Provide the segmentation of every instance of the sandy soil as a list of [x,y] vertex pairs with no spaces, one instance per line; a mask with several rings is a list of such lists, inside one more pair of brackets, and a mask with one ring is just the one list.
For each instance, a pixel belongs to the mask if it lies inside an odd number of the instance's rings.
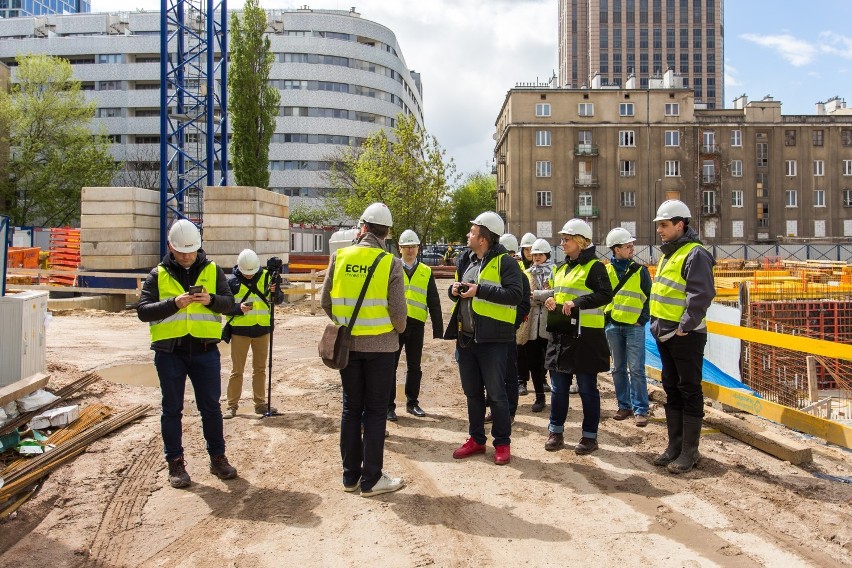
[[[504,468],[493,465],[493,452],[462,461],[452,460],[451,451],[466,439],[466,412],[450,342],[426,339],[422,405],[429,415],[421,420],[401,412],[399,422],[389,424],[384,470],[407,479],[403,491],[368,499],[341,491],[338,431],[341,392],[338,374],[324,367],[316,355],[316,342],[327,320],[323,314],[311,315],[305,302],[279,309],[274,343],[273,400],[283,415],[262,419],[253,414],[248,390],[239,417],[225,422],[229,458],[239,471],[239,479],[223,482],[209,474],[198,414],[188,385],[183,437],[193,484],[187,491],[168,488],[158,421],[159,392],[155,385],[147,328],[132,313],[77,312],[57,313],[48,327],[48,355],[54,388],[93,370],[112,378],[91,386],[77,403],[100,401],[118,408],[146,402],[154,407],[147,417],[92,445],[87,452],[49,477],[40,493],[0,528],[0,566],[194,567],[337,566],[852,566],[852,486],[812,475],[852,476],[852,454],[808,438],[816,461],[806,467],[793,466],[709,429],[702,435],[702,467],[684,476],[672,476],[649,462],[666,444],[660,410],[646,429],[610,419],[617,406],[608,376],[600,375],[604,415],[600,435],[601,450],[590,456],[576,456],[572,451],[544,452],[547,413],[531,414],[532,396],[523,397],[513,432],[512,463]],[[571,408],[565,437],[579,439],[580,410]],[[231,367],[223,350],[223,379]]]

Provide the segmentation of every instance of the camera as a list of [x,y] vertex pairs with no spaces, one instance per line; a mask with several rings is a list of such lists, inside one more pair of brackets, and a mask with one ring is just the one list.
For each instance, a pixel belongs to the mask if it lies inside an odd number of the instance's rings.
[[270,257],[267,262],[266,269],[270,276],[270,284],[278,285],[279,291],[282,284],[281,274],[283,267],[283,261],[278,257]]
[[458,291],[460,295],[461,294],[465,293],[470,289],[470,285],[467,283],[460,283],[458,287]]

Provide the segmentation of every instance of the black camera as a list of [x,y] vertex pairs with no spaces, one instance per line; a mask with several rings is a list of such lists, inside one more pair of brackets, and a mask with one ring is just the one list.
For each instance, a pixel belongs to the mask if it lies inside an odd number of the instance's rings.
[[280,258],[272,256],[274,257],[269,258],[267,262],[266,269],[270,272],[276,272],[280,273],[283,268],[283,262]]
[[458,291],[460,295],[467,292],[470,288],[470,284],[466,283],[460,283],[458,287]]

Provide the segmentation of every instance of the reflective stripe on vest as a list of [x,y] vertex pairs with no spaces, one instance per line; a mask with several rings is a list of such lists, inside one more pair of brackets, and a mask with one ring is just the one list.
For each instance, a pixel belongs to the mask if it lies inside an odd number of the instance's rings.
[[[486,317],[514,325],[516,318],[516,306],[511,306],[488,301],[475,296],[472,299],[472,310],[478,315]],[[477,285],[485,283],[495,286],[501,286],[500,270],[501,262],[501,258],[508,256],[504,253],[498,255],[490,260],[486,266],[481,270],[478,276]]]
[[[605,307],[604,311],[615,321],[620,323],[635,324],[641,315],[647,297],[641,288],[641,268],[632,274],[614,297],[612,302]],[[619,281],[615,268],[610,264],[606,266],[613,289],[618,285]]]
[[[221,339],[221,316],[195,301],[171,316],[155,322],[150,322],[149,326],[152,342],[182,337],[188,335],[203,339]],[[161,263],[158,272],[158,280],[159,300],[164,300],[182,295],[186,292],[178,281],[173,278]],[[217,273],[216,264],[210,261],[201,271],[193,285],[201,285],[209,293],[216,290]]]
[[[352,245],[339,250],[336,257],[331,294],[332,300],[332,317],[337,325],[348,325],[369,270],[378,255],[385,252],[378,248]],[[370,335],[379,335],[393,330],[388,308],[388,285],[392,263],[392,256],[387,254],[376,267],[358,314],[351,331],[353,336]]]
[[[252,302],[252,307],[250,311],[241,315],[235,316],[231,321],[231,325],[237,327],[248,327],[256,325],[269,327],[271,323],[270,310],[264,299],[253,292],[249,292],[249,288],[241,283],[238,293],[235,296],[235,301],[239,301],[246,296],[245,302]],[[269,277],[265,269],[261,269],[261,275],[257,282],[256,288],[266,297],[268,294]]]
[[[558,268],[550,279],[550,286],[554,291],[554,300],[558,305],[592,293],[593,291],[587,287],[585,283],[588,277],[593,264],[599,262],[596,258],[582,265],[578,264],[567,271],[567,263]],[[580,310],[580,326],[590,328],[604,328],[605,324],[604,311],[601,307],[592,309]]]
[[408,317],[424,322],[427,320],[427,291],[428,285],[431,275],[431,269],[419,261],[410,280],[404,270],[405,286],[405,291]]
[[[686,244],[667,257],[661,258],[658,264],[655,278],[651,288],[650,311],[651,316],[670,321],[679,322],[686,310],[686,281],[682,275],[683,266],[686,258],[693,249],[702,245],[693,242]],[[704,321],[695,329],[702,329],[706,327],[706,321]]]

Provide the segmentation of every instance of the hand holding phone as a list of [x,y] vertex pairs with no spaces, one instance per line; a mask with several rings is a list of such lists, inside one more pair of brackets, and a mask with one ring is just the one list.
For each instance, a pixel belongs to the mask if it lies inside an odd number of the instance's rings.
[[198,285],[194,285],[189,287],[188,293],[192,295],[199,294],[203,293],[203,286]]

